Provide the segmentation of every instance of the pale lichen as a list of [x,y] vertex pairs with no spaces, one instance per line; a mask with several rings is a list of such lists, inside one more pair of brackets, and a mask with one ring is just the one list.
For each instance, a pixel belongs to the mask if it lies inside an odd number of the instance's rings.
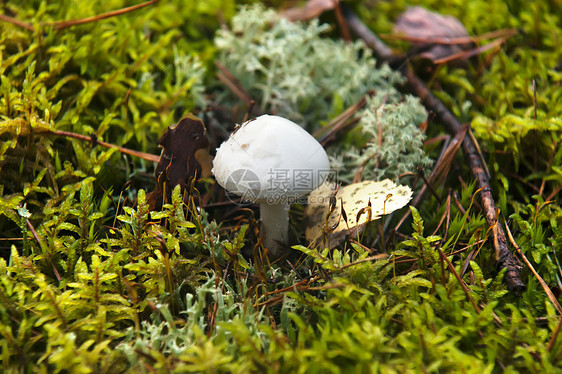
[[[330,28],[327,24],[320,25],[317,19],[307,23],[293,23],[281,17],[275,11],[256,6],[242,8],[232,20],[232,29],[219,31],[214,41],[220,52],[219,59],[235,76],[258,104],[262,111],[283,116],[302,124],[309,129],[316,127],[332,115],[337,115],[341,111],[361,98],[368,90],[373,89],[386,95],[399,96],[399,92],[393,86],[402,80],[401,76],[385,65],[375,69],[375,61],[363,43],[359,41],[347,44],[340,40],[334,40],[320,37]],[[221,98],[231,102],[238,100],[232,94],[227,93]]]
[[[281,17],[276,11],[267,9],[260,5],[239,8],[239,12],[233,17],[231,29],[219,31],[214,41],[219,51],[219,59],[237,79],[259,106],[261,111],[287,117],[313,131],[358,101],[371,89],[375,92],[365,108],[358,113],[361,118],[354,131],[360,135],[336,143],[329,151],[332,157],[332,165],[337,169],[340,179],[350,182],[358,169],[362,167],[362,179],[394,178],[407,171],[413,171],[418,166],[427,167],[431,162],[422,149],[424,135],[417,126],[426,119],[427,113],[418,100],[401,94],[395,87],[403,81],[403,77],[385,64],[378,66],[370,52],[360,40],[352,43],[321,37],[330,28],[316,19],[306,23],[293,23]],[[226,89],[217,99],[232,105],[239,103],[239,99]]]
[[359,113],[361,118],[357,128],[360,136],[368,140],[359,147],[354,142],[341,145],[331,160],[332,168],[337,169],[339,179],[350,183],[356,176],[361,180],[379,180],[385,178],[395,178],[407,172],[415,171],[417,167],[425,168],[430,166],[432,162],[422,149],[425,135],[417,126],[427,119],[427,113],[417,98],[407,95],[403,101],[390,103],[386,102],[378,96],[368,99],[366,108]]

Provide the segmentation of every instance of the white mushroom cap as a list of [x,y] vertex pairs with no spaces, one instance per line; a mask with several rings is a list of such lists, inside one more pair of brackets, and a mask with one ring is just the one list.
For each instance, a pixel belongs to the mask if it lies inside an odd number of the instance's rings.
[[241,125],[217,150],[213,165],[213,173],[218,183],[229,192],[242,196],[244,200],[255,202],[282,203],[289,202],[310,192],[319,186],[328,174],[329,168],[329,160],[325,151],[318,141],[301,127],[290,120],[278,116],[268,115],[263,115]]

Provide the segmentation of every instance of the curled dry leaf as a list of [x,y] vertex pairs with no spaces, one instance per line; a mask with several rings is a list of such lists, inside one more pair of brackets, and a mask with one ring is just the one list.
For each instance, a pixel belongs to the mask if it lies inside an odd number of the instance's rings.
[[163,148],[155,173],[158,182],[154,190],[146,196],[151,210],[160,209],[164,201],[170,201],[173,188],[178,184],[184,189],[190,179],[197,177],[207,177],[211,175],[212,159],[209,153],[209,141],[207,137],[206,130],[202,120],[189,114],[180,120],[177,125],[168,129],[161,138],[159,143]]
[[410,7],[400,16],[395,25],[394,29],[394,33],[410,38],[413,46],[418,49],[426,50],[417,56],[434,61],[460,52],[470,47],[470,44],[436,43],[436,38],[445,41],[449,38],[461,38],[468,37],[467,31],[461,22],[452,16],[446,16],[429,11],[421,7],[417,6],[415,7]]
[[332,248],[344,241],[347,235],[356,236],[362,232],[368,222],[372,221],[401,208],[408,204],[412,197],[412,191],[408,186],[397,185],[390,180],[386,179],[382,181],[365,181],[353,184],[337,189],[334,184],[325,183],[309,195],[308,204],[305,210],[307,225],[305,234],[307,239],[314,246],[322,244],[326,247]]

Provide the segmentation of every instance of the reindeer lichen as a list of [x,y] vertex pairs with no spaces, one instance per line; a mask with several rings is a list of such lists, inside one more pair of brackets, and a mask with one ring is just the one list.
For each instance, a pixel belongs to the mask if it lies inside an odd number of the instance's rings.
[[[375,96],[366,108],[357,114],[361,119],[356,130],[362,134],[346,145],[340,144],[329,151],[343,180],[350,181],[358,168],[363,168],[363,179],[395,177],[406,171],[413,171],[418,166],[429,166],[430,160],[422,150],[424,135],[417,127],[428,117],[419,101],[408,96],[404,97],[395,87],[404,80],[399,73],[392,71],[386,63],[379,67],[369,51],[361,41],[347,43],[322,37],[330,27],[315,19],[308,23],[293,23],[279,16],[277,12],[259,5],[241,8],[233,18],[231,30],[222,30],[218,32],[215,43],[220,52],[220,60],[234,75],[257,103],[262,111],[281,115],[292,119],[310,130],[314,130],[356,102],[370,90],[374,90]],[[238,99],[231,94],[220,98],[234,104]]]
[[[280,17],[276,11],[264,8],[260,4],[249,7],[242,7],[232,20],[232,29],[218,31],[215,43],[220,52],[220,60],[236,77],[263,111],[287,117],[311,129],[316,128],[331,115],[336,114],[358,100],[370,89],[390,94],[394,96],[398,94],[393,85],[401,81],[400,76],[385,65],[379,69],[375,69],[375,62],[362,42],[346,43],[321,37],[330,27],[325,24],[321,25],[317,19],[307,23],[294,23]],[[236,99],[230,95],[229,103]]]
[[427,112],[420,104],[418,99],[408,95],[401,102],[387,103],[379,95],[368,99],[366,108],[360,112],[360,121],[354,134],[369,140],[357,146],[353,143],[343,144],[331,160],[331,165],[337,172],[338,178],[349,183],[355,178],[363,180],[378,180],[386,178],[395,178],[406,172],[414,172],[418,166],[424,168],[430,166],[432,161],[423,150],[424,133],[417,126],[427,119]]

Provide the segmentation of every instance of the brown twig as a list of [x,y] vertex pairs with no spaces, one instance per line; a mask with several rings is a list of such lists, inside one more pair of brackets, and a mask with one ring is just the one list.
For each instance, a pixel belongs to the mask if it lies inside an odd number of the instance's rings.
[[551,352],[557,339],[561,329],[562,325],[562,316],[560,316],[557,324],[549,342],[547,348],[548,352]]
[[33,26],[32,25],[3,14],[0,14],[0,21],[2,21],[7,22],[26,29],[33,32],[35,30]]
[[478,42],[484,40],[493,39],[501,37],[508,38],[514,36],[519,32],[515,29],[502,29],[476,36],[454,37],[417,37],[409,35],[395,34],[380,34],[381,39],[394,40],[401,40],[420,43],[438,44],[449,45],[468,44]]
[[43,249],[41,240],[35,229],[29,220],[29,219],[26,218],[26,223],[36,241],[41,249],[44,250],[50,263],[54,273],[56,277],[59,282],[61,281],[61,277],[52,259],[50,254],[47,249]]
[[436,248],[438,251],[441,258],[446,262],[449,269],[453,274],[457,280],[459,284],[465,293],[466,296],[473,306],[475,310],[479,315],[481,311],[480,309],[470,294],[470,291],[467,286],[458,273],[454,267],[451,262],[444,253],[438,245]]
[[[343,269],[361,264],[361,263],[374,261],[385,258],[387,258],[390,256],[386,253],[383,253],[371,256],[370,256],[360,260],[358,260],[354,262],[346,264],[341,267],[341,269]],[[359,243],[355,241],[354,241],[352,242]]]
[[[444,142],[441,153],[434,163],[434,167],[429,177],[429,183],[433,183],[443,170],[449,170],[451,167],[442,167],[444,163],[452,162],[452,158],[458,149],[460,143],[458,139],[459,134],[457,134],[451,142],[451,136],[448,135],[443,138]],[[416,207],[423,201],[425,195],[429,189],[428,183],[424,183],[420,190],[410,204]],[[411,214],[411,210],[407,210],[405,214],[401,218],[393,230],[396,232]],[[420,174],[416,174],[417,176],[416,180],[412,185],[416,185]]]
[[[140,4],[116,10],[98,15],[85,18],[65,21],[59,21],[48,23],[42,23],[41,26],[52,26],[56,30],[60,30],[74,26],[98,21],[104,19],[117,16],[131,12],[156,3],[161,0],[151,0]],[[32,25],[5,15],[0,15],[0,21],[8,22],[33,32],[35,29]]]
[[482,53],[488,50],[499,47],[499,46],[507,41],[507,38],[499,38],[483,46],[479,47],[466,51],[459,52],[439,59],[433,60],[433,64],[441,64],[449,62],[455,60],[463,59],[467,59],[471,57]]
[[118,146],[113,144],[98,140],[89,136],[84,135],[65,131],[53,130],[49,132],[55,135],[68,137],[76,139],[84,140],[90,142],[109,148],[116,148],[120,152],[126,154],[144,159],[148,161],[159,162],[160,156],[155,155],[130,149]]
[[52,25],[55,30],[63,29],[82,24],[94,22],[104,19],[117,16],[131,12],[153,4],[158,2],[160,0],[152,0],[136,5],[124,8],[94,16],[85,18],[65,21],[60,21],[54,22],[48,25]]
[[223,83],[241,100],[248,106],[252,106],[252,99],[248,92],[244,89],[236,77],[229,71],[227,67],[215,60],[215,65],[218,69],[217,78]]
[[443,202],[442,199],[432,186],[432,184],[428,181],[427,177],[426,177],[422,167],[418,167],[417,170],[418,174],[422,179],[423,180],[425,185],[431,193],[437,200],[440,206]]
[[[483,212],[489,227],[496,227],[493,231],[496,263],[498,269],[507,268],[504,279],[509,289],[518,294],[526,290],[526,285],[521,281],[520,276],[522,265],[509,250],[504,231],[497,219],[496,207],[490,186],[490,181],[482,161],[478,155],[477,148],[474,141],[471,137],[464,137],[462,147],[474,177],[477,181],[477,188],[481,190],[480,196]],[[427,108],[436,114],[445,125],[450,133],[455,134],[461,132],[462,126],[459,122],[440,100],[433,95],[425,85],[409,68],[405,67],[401,70],[407,80],[409,86]],[[347,22],[352,31],[356,33],[374,52],[381,59],[387,61],[393,57],[392,51],[370,30],[364,24],[351,10],[345,8]]]
[[348,43],[352,41],[351,32],[350,34],[349,28],[346,23],[342,10],[341,1],[339,0],[333,0],[335,4],[334,10],[335,12],[337,22],[340,27],[344,41]]
[[338,132],[354,124],[359,120],[358,118],[352,119],[353,116],[367,103],[367,99],[374,95],[374,91],[371,90],[367,93],[357,102],[342,112],[327,125],[315,131],[313,135],[324,147],[331,141],[333,140]]
[[562,307],[548,285],[540,275],[536,271],[530,262],[515,241],[508,226],[506,225],[507,234],[509,239],[519,255],[520,255],[524,262],[536,278],[545,292],[547,296],[560,315],[562,315]]
[[470,136],[475,147],[478,155],[485,170],[484,170],[488,178],[492,178],[488,168],[483,155],[476,138],[474,137],[473,133],[470,128],[469,126],[468,129],[468,135]]
[[448,234],[449,224],[450,226],[451,206],[451,194],[452,194],[451,190],[449,190],[447,196],[447,198],[445,204],[445,210],[437,226],[433,232],[432,235],[436,235],[438,230],[440,229],[443,223],[446,220],[445,234],[443,235],[442,242],[446,242],[446,238]]

